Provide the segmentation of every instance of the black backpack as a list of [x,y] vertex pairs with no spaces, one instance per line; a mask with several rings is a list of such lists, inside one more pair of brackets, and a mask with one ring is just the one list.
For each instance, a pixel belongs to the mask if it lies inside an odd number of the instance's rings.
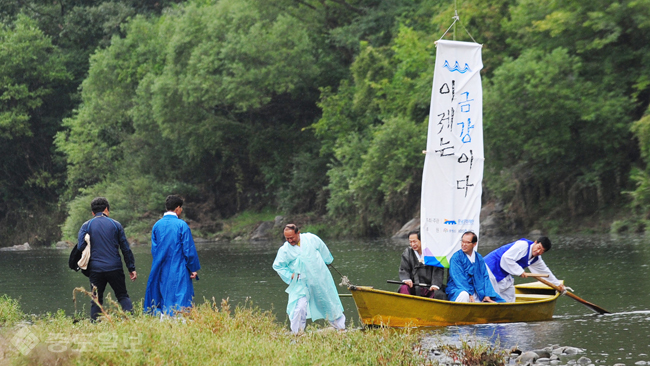
[[84,275],[88,277],[89,275],[87,270],[82,270],[79,268],[78,263],[82,256],[82,251],[79,250],[77,245],[75,244],[70,254],[69,261],[69,268],[75,271],[81,271]]
[[[69,268],[77,272],[81,270],[82,273],[88,278],[89,274],[87,270],[85,270],[81,269],[78,265],[78,263],[82,256],[83,252],[79,250],[77,244],[75,244],[70,254],[69,259]],[[89,231],[91,222],[95,219],[94,218],[89,221],[87,230]]]

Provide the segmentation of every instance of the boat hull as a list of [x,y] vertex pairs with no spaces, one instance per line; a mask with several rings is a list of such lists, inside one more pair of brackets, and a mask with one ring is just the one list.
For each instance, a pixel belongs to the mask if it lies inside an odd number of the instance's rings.
[[349,289],[354,299],[361,321],[367,325],[373,325],[395,327],[416,327],[518,322],[526,322],[551,320],[559,294],[544,285],[531,284],[517,287],[517,301],[513,303],[459,303],[401,294],[362,286],[350,286]]

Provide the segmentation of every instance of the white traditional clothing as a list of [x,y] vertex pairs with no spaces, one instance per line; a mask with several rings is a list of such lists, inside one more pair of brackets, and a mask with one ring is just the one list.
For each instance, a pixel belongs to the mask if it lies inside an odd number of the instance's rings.
[[489,271],[490,280],[496,292],[508,302],[515,302],[514,276],[519,276],[523,273],[525,268],[530,268],[531,273],[548,274],[548,281],[556,285],[561,285],[562,281],[558,280],[544,262],[541,255],[534,257],[531,248],[534,242],[523,238],[517,241],[496,249],[485,257],[485,263]]
[[300,240],[298,245],[292,245],[286,241],[279,250],[273,264],[273,269],[279,274],[283,281],[289,285],[286,291],[289,295],[287,310],[291,323],[291,328],[294,334],[304,329],[307,317],[313,320],[326,318],[336,329],[345,329],[345,318],[342,305],[333,278],[327,267],[333,260],[331,253],[323,241],[316,235],[309,233],[300,233]]

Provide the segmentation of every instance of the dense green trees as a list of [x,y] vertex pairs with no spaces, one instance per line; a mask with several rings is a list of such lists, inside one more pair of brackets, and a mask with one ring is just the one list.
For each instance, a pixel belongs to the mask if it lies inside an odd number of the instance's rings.
[[[640,118],[648,105],[648,16],[650,1],[603,2],[599,1],[578,1],[563,5],[552,1],[519,1],[511,10],[511,18],[503,24],[509,34],[510,56],[495,74],[489,87],[486,111],[488,149],[494,159],[492,170],[519,184],[509,192],[516,197],[508,200],[518,205],[513,212],[531,224],[536,215],[559,222],[563,216],[576,217],[587,216],[597,220],[612,213],[608,209],[620,204],[620,192],[628,186],[629,168],[637,159],[637,146],[629,130],[632,123]],[[525,211],[533,214],[526,219]]]
[[[340,225],[341,231],[359,235],[386,235],[418,213],[421,177],[436,41],[450,26],[457,2],[461,21],[445,37],[483,43],[484,116],[486,151],[485,199],[503,201],[510,224],[522,230],[533,226],[561,230],[559,222],[609,222],[630,195],[636,216],[643,219],[650,208],[650,169],[646,165],[650,135],[648,125],[650,41],[650,1],[574,1],[490,0],[470,1],[307,0],[81,1],[0,1],[2,77],[0,111],[1,164],[4,170],[0,208],[5,236],[29,228],[6,225],[25,221],[33,211],[68,212],[63,234],[70,239],[87,215],[88,201],[97,194],[110,196],[114,215],[132,233],[145,231],[161,210],[161,197],[171,192],[183,193],[197,210],[188,212],[196,227],[206,231],[218,230],[218,220],[245,210],[271,206],[284,213],[314,212]],[[43,237],[53,238],[60,216],[54,215]]]
[[[52,146],[53,135],[59,129],[61,116],[66,112],[60,105],[66,103],[66,95],[61,93],[61,88],[71,77],[66,69],[62,55],[31,19],[25,16],[19,16],[12,26],[4,25],[0,29],[0,115],[0,213],[3,223],[0,233],[4,238],[12,238],[34,228],[28,224],[35,219],[48,221],[46,214],[52,205],[56,206],[59,189],[64,182],[62,161],[55,155]],[[39,236],[46,236],[48,230],[24,233],[23,240],[39,241]]]
[[[611,220],[612,209],[622,204],[620,193],[628,186],[629,167],[637,162],[637,147],[629,128],[648,106],[647,59],[647,14],[650,9],[649,2],[573,2],[569,4],[550,1],[524,1],[498,2],[482,1],[463,5],[460,11],[470,33],[484,44],[484,115],[486,147],[486,198],[504,201],[510,221],[521,230],[535,225],[561,230],[558,226],[569,219],[588,218],[596,223]],[[403,110],[406,106],[426,105],[426,87],[432,71],[417,66],[433,64],[432,50],[410,43],[406,57],[399,52],[399,46],[409,32],[415,32],[417,41],[430,45],[433,40],[429,34],[442,32],[413,19],[408,28],[393,39],[391,52],[378,50],[360,53],[352,67],[354,78],[342,84],[338,95],[326,96],[321,124],[324,137],[345,125],[357,129],[325,146],[333,146],[337,163],[329,171],[332,196],[329,205],[331,212],[347,213],[349,219],[359,219],[359,227],[366,232],[382,232],[372,227],[383,224],[384,232],[394,228],[388,218],[406,219],[389,202],[397,196],[407,197],[403,186],[395,182],[417,182],[421,173],[419,169],[422,159],[412,155],[401,166],[405,169],[400,173],[386,168],[390,162],[399,161],[397,147],[413,142],[392,134],[395,142],[378,154],[381,144],[376,131],[394,123],[390,116],[398,115],[412,123],[426,123],[423,107]],[[377,176],[390,185],[362,185]],[[376,107],[394,97],[398,100],[383,111]],[[372,170],[374,156],[381,160],[379,172]],[[350,145],[361,151],[361,155],[351,158]],[[418,203],[404,199],[398,208]],[[636,173],[635,178],[643,188],[649,184],[638,181],[643,175]],[[395,79],[404,69],[409,78]],[[361,78],[353,71],[357,68],[365,70]],[[433,24],[439,26],[445,24],[436,16]],[[439,10],[439,14],[450,13],[448,7]],[[423,86],[409,89],[403,85]],[[477,19],[475,13],[482,13],[482,19]],[[420,143],[410,153],[425,145]],[[636,132],[646,131],[638,125]],[[505,16],[497,10],[508,10]]]
[[[453,4],[446,4],[421,2],[410,21],[403,21],[390,45],[379,47],[365,45],[351,66],[351,78],[342,82],[336,94],[325,91],[322,102],[323,116],[315,126],[316,135],[323,141],[323,152],[332,154],[334,159],[328,172],[331,196],[328,205],[329,214],[342,220],[353,222],[353,232],[368,235],[387,235],[419,213],[422,166],[424,159],[421,152],[426,146],[426,136],[435,50],[434,42],[441,36],[450,24],[454,13]],[[503,18],[501,11],[507,3],[502,1],[486,1],[480,6],[470,5],[473,9],[466,21],[468,32],[476,34],[478,25],[496,42],[504,37],[496,26]],[[504,58],[499,53],[500,45],[486,46],[486,53],[497,59]],[[457,33],[459,40],[471,41],[470,36],[464,31]],[[487,59],[486,69],[493,70],[497,62]],[[423,14],[435,14],[434,18],[420,16]]]
[[113,1],[67,0],[55,1],[33,0],[0,0],[1,37],[0,42],[1,65],[0,104],[0,140],[2,175],[0,186],[0,236],[3,240],[2,245],[12,245],[28,241],[33,244],[48,244],[61,237],[59,226],[65,215],[65,202],[70,196],[62,196],[66,187],[66,157],[57,152],[53,144],[55,134],[62,129],[62,119],[70,115],[78,102],[78,86],[86,76],[88,68],[88,57],[97,47],[108,46],[111,36],[121,34],[121,25],[128,21],[129,17],[138,13],[157,14],[167,5],[176,2],[160,0],[153,1],[117,0]]
[[[318,171],[305,175],[304,169],[324,169],[324,163],[310,161],[317,151],[317,143],[309,132],[302,131],[316,119],[318,90],[331,63],[331,53],[316,42],[319,33],[312,37],[313,29],[280,8],[257,6],[254,1],[220,1],[216,3],[193,2],[154,19],[136,17],[126,28],[126,37],[113,39],[111,46],[92,57],[89,75],[83,85],[83,103],[75,116],[65,121],[67,130],[58,136],[57,145],[68,156],[70,189],[87,197],[126,185],[141,184],[144,191],[163,192],[169,184],[187,189],[184,193],[192,200],[204,202],[202,213],[217,218],[231,215],[246,208],[265,206],[276,202],[275,197],[287,196],[284,205],[293,210],[310,210],[312,201],[302,202],[305,197],[316,196],[324,183],[316,178]],[[157,217],[164,194],[140,197],[140,203],[121,206],[128,212],[136,212],[143,215],[157,207],[152,217]],[[73,214],[65,227],[66,235],[71,237],[82,216]],[[317,183],[310,186],[291,178],[301,176]],[[115,215],[129,226],[129,218],[117,211]],[[290,194],[284,193],[289,187],[302,190]],[[148,178],[137,182],[131,179],[135,176]]]

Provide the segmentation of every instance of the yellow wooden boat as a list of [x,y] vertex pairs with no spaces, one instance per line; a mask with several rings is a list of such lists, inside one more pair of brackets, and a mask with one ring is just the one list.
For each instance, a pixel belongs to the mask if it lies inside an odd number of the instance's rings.
[[415,327],[520,322],[526,322],[550,320],[553,315],[557,298],[561,295],[551,288],[539,282],[516,285],[516,303],[459,303],[448,301],[432,299],[380,290],[365,286],[349,286],[361,320],[366,325],[380,325],[392,327]]

